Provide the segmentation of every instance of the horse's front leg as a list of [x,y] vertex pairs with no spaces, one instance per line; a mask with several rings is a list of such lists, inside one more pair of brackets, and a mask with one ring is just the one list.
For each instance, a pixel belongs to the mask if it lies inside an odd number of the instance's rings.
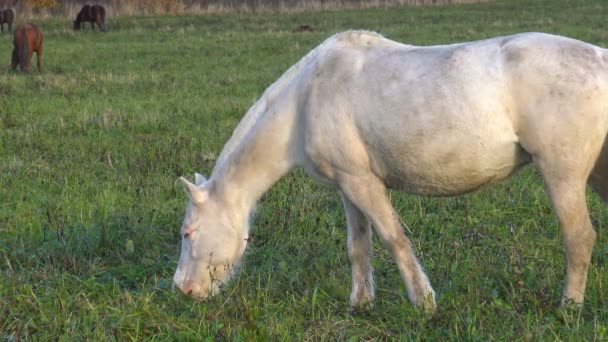
[[410,242],[403,232],[400,220],[390,202],[386,188],[382,181],[372,174],[361,176],[355,176],[344,173],[339,176],[339,184],[343,193],[371,222],[375,230],[391,253],[394,261],[398,267],[407,289],[409,299],[415,305],[423,308],[428,312],[432,312],[436,309],[435,294],[427,277],[417,259]]
[[373,268],[370,261],[372,249],[372,236],[370,224],[363,212],[356,207],[343,193],[342,199],[346,217],[348,236],[348,252],[352,267],[352,288],[350,298],[350,305],[353,307],[372,307],[375,295],[374,287]]

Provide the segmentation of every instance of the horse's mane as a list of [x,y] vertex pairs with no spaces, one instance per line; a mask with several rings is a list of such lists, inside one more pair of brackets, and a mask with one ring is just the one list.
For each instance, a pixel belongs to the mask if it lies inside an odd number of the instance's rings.
[[384,38],[377,33],[366,31],[348,31],[335,34],[326,39],[326,40],[303,57],[295,64],[288,69],[280,78],[267,88],[258,100],[246,113],[233,132],[232,136],[225,145],[216,163],[216,168],[225,162],[262,115],[273,101],[300,73],[303,70],[318,58],[328,46],[337,41],[356,41],[360,39],[364,36],[370,38]]

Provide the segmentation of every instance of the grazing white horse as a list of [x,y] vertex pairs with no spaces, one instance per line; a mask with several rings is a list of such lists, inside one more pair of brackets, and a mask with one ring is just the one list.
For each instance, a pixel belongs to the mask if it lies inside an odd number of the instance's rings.
[[209,180],[197,174],[195,185],[181,178],[191,200],[181,230],[183,238],[181,254],[173,282],[183,293],[202,299],[215,294],[221,284],[228,281],[246,249],[249,231],[248,219],[257,200],[281,177],[294,167],[301,167],[313,178],[338,188],[341,192],[348,229],[348,250],[352,265],[352,289],[350,300],[351,306],[370,305],[374,298],[374,283],[370,256],[372,249],[372,226],[390,252],[400,272],[412,303],[430,311],[435,308],[435,294],[404,232],[387,193],[387,187],[428,196],[450,196],[463,194],[504,179],[529,162],[535,163],[542,175],[559,221],[567,255],[567,273],[562,303],[582,303],[591,253],[596,237],[587,209],[585,192],[587,183],[606,200],[608,196],[608,149],[605,142],[608,131],[608,51],[577,40],[541,33],[527,33],[453,45],[421,47],[401,44],[371,32],[351,31],[333,35],[292,67],[271,86],[249,110],[222,151]]

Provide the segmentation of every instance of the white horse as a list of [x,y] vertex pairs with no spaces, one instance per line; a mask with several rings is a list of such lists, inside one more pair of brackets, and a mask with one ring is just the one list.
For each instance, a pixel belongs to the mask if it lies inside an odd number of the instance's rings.
[[197,174],[195,185],[180,177],[191,200],[181,230],[183,238],[181,254],[173,284],[184,293],[201,299],[215,294],[220,285],[228,281],[246,249],[249,231],[248,220],[257,200],[281,177],[294,167],[302,167],[311,177],[340,189],[346,215],[349,257],[352,263],[352,290],[349,301],[352,306],[370,305],[374,298],[374,282],[370,256],[372,249],[372,226],[392,255],[405,283],[410,302],[431,312],[435,307],[435,294],[406,237],[387,193],[387,187],[428,196],[450,196],[463,194],[504,179],[529,162],[536,164],[544,180],[560,224],[567,257],[567,274],[562,303],[583,303],[588,267],[596,235],[588,214],[585,191],[587,183],[606,200],[608,196],[608,149],[605,143],[608,131],[608,51],[577,40],[540,33],[527,33],[453,45],[421,47],[401,44],[371,32],[350,31],[333,35],[303,58],[275,82],[249,110],[222,151],[209,180]]

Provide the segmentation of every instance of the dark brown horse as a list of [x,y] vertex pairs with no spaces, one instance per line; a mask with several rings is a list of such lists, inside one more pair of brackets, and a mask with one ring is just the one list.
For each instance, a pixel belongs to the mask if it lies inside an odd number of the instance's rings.
[[105,23],[105,19],[106,11],[104,7],[97,4],[92,6],[86,5],[80,10],[74,23],[74,30],[80,30],[82,25],[86,22],[90,22],[93,30],[95,29],[94,22],[98,25],[100,31],[105,32],[106,30]]
[[28,23],[17,28],[14,33],[14,39],[13,43],[14,47],[12,54],[12,61],[11,66],[14,71],[19,64],[21,71],[28,72],[30,71],[30,64],[34,51],[37,55],[37,63],[38,71],[41,72],[42,45],[43,41],[43,36],[41,31],[35,25]]
[[6,9],[4,10],[0,10],[0,27],[3,33],[4,33],[4,28],[3,24],[7,22],[8,28],[8,32],[10,32],[12,27],[12,24],[14,20],[14,12],[10,9]]

